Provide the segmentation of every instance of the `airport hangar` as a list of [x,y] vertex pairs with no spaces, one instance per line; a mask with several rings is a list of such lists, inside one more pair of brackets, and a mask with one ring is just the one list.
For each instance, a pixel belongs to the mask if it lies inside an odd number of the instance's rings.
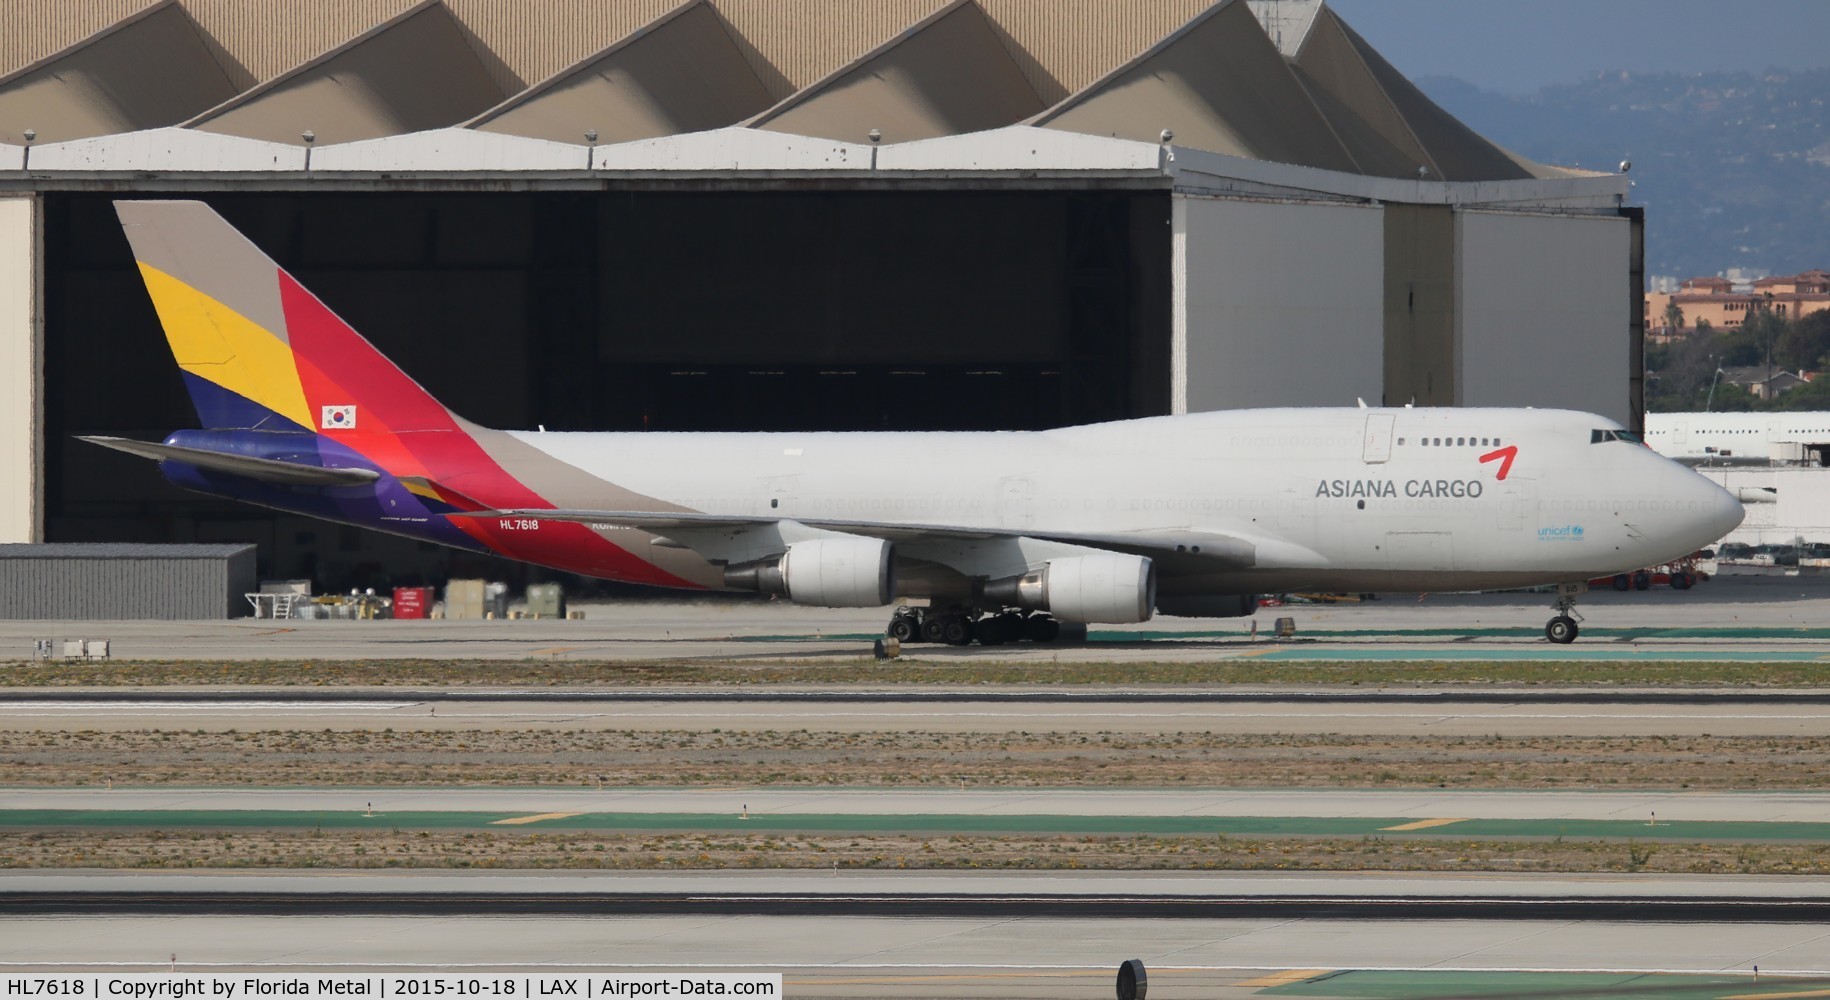
[[164,484],[151,464],[72,440],[79,433],[155,439],[196,422],[111,209],[116,197],[206,199],[449,406],[484,425],[523,429],[1025,429],[1184,411],[1279,405],[1531,405],[1585,408],[1636,425],[1640,408],[1642,219],[1623,176],[1534,164],[1479,136],[1431,102],[1320,0],[560,0],[365,0],[333,5],[246,5],[234,0],[21,0],[0,54],[0,415],[0,541],[258,542],[262,577],[313,577],[332,587],[518,571],[465,554],[190,495]]

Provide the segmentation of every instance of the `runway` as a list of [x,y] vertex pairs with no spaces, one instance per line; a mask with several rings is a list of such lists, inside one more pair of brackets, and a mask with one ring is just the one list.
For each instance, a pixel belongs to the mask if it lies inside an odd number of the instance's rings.
[[67,692],[43,691],[26,698],[0,692],[0,731],[278,730],[327,728],[354,731],[564,730],[569,731],[763,731],[996,733],[1045,732],[1291,734],[1464,737],[1585,736],[1830,736],[1830,693],[1768,698],[1697,695],[1687,701],[1614,695],[1615,701],[1560,701],[1568,695],[1490,693],[1491,700],[1469,701],[1414,697],[1313,699],[1283,695],[1287,699],[1183,696],[1168,692],[1060,695],[1052,698],[996,698],[959,691],[946,698],[878,691],[858,700],[839,694],[797,698],[682,692],[666,699],[641,691],[550,699],[471,700],[459,690],[435,696],[389,697],[385,691],[351,692],[340,698],[295,698],[277,690],[260,697],[227,699],[192,691],[182,700],[128,696],[72,698]]
[[[1110,997],[1113,968],[1126,957],[1147,961],[1154,997],[1567,995],[1606,985],[1640,996],[1737,997],[1830,988],[1830,982],[1773,980],[1777,971],[1830,977],[1830,879],[1683,875],[1527,878],[1474,873],[1349,875],[788,871],[518,873],[482,876],[377,870],[326,876],[295,872],[86,874],[11,871],[0,882],[1,969],[147,968],[240,969],[577,968],[782,970],[793,996]],[[0,792],[9,837],[74,826],[195,830],[306,823],[321,831],[415,829],[575,833],[596,830],[1057,833],[1399,838],[1830,841],[1830,793],[1191,789],[461,788],[161,788],[10,788]],[[0,698],[0,731],[482,730],[1167,733],[1192,732],[1466,737],[1830,736],[1830,690],[1689,692],[1503,690],[1330,692],[1325,698],[1235,689],[934,689],[864,685],[849,690],[580,690],[15,692]],[[1584,637],[1575,648],[1544,644],[1542,595],[1499,595],[1266,609],[1257,622],[1295,617],[1298,641],[1252,640],[1249,621],[1159,621],[1100,631],[1083,647],[910,648],[914,665],[978,658],[1139,662],[1237,659],[1701,659],[1830,662],[1830,586],[1818,579],[1721,578],[1695,591],[1590,595]],[[241,659],[404,658],[844,663],[858,660],[881,614],[750,605],[640,604],[589,607],[584,622],[0,623],[0,648],[28,649],[31,637],[109,637],[116,657]]]
[[[1674,659],[1830,662],[1830,576],[1747,575],[1719,577],[1691,591],[1591,592],[1582,601],[1583,637],[1574,646],[1552,647],[1541,635],[1551,599],[1540,594],[1394,596],[1367,603],[1265,607],[1253,619],[1155,619],[1140,626],[1094,626],[1085,645],[975,647],[909,646],[907,656],[939,663],[964,658],[1056,662],[1176,662],[1236,657],[1287,659]],[[25,659],[35,638],[107,638],[117,659],[381,659],[700,660],[738,663],[852,658],[865,654],[888,618],[883,610],[801,608],[784,603],[636,601],[582,606],[585,620],[415,621],[0,622],[0,646]],[[1268,638],[1276,618],[1292,618],[1298,641],[1278,643]]]
[[[1581,984],[1631,987],[1632,996],[1728,997],[1753,995],[1755,965],[1765,990],[1810,988],[1776,976],[1830,976],[1830,931],[1819,921],[1830,880],[1737,877],[1103,873],[995,874],[725,872],[485,874],[383,873],[248,874],[17,873],[5,879],[0,918],[0,967],[10,970],[318,971],[380,969],[781,970],[791,994],[810,996],[1109,996],[1112,971],[1126,957],[1144,960],[1158,997],[1241,997],[1311,980],[1306,996],[1569,995],[1573,972],[1597,976]],[[234,899],[260,893],[232,916],[191,914],[184,900]],[[156,914],[72,913],[87,894],[90,910],[159,908]],[[1648,970],[1716,976],[1714,983],[1641,975]],[[24,917],[31,893],[63,900]],[[294,915],[273,915],[290,897]]]

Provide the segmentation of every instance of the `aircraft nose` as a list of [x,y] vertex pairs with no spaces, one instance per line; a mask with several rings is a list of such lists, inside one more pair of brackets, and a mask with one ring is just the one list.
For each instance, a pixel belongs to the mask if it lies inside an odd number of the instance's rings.
[[1736,496],[1699,473],[1686,469],[1684,473],[1691,480],[1686,485],[1688,525],[1695,532],[1693,549],[1698,549],[1718,542],[1742,523],[1745,513],[1743,505]]

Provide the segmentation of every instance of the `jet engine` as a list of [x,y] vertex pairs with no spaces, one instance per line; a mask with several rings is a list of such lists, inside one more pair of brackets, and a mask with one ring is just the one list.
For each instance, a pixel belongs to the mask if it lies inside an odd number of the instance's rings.
[[893,546],[885,540],[869,538],[849,537],[816,539],[791,544],[782,555],[728,567],[724,575],[727,587],[781,595],[798,604],[828,607],[879,607],[890,603],[893,596]]
[[1042,569],[1025,574],[987,582],[983,590],[984,598],[1010,606],[1048,612],[1061,621],[1088,623],[1136,623],[1150,619],[1155,602],[1155,575],[1152,561],[1145,557],[1114,552],[1049,560]]

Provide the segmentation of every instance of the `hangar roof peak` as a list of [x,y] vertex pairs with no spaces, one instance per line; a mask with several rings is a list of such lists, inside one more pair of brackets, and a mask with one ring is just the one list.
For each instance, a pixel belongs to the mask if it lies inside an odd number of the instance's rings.
[[573,143],[595,130],[600,142],[611,143],[718,128],[735,124],[764,110],[773,102],[768,89],[745,57],[728,24],[709,0],[687,0],[656,20],[474,118],[468,125],[481,131],[507,133]]
[[236,88],[192,20],[175,0],[161,0],[63,49],[0,77],[0,140],[22,143],[25,128],[35,131],[35,142],[45,143],[173,125],[234,96]]
[[[1589,176],[1526,160],[1473,132],[1427,98],[1349,28],[1323,0],[600,0],[366,0],[329,4],[246,4],[215,0],[57,0],[54,13],[0,35],[0,96],[0,141],[20,142],[21,121],[38,129],[40,143],[98,135],[118,135],[132,157],[152,156],[181,172],[173,143],[155,157],[142,133],[172,124],[298,146],[309,129],[317,149],[467,125],[474,131],[577,145],[595,131],[599,147],[720,131],[734,125],[813,139],[821,163],[838,142],[858,144],[877,128],[883,145],[982,134],[1025,121],[1055,131],[1157,143],[1166,128],[1178,147],[1371,177],[1461,181]],[[455,159],[439,166],[453,174],[492,169],[535,148],[470,142],[448,136],[363,147],[329,157],[396,155],[416,165],[430,144]],[[718,164],[765,148],[729,137],[641,148],[704,151]],[[220,169],[217,154],[205,151],[202,169]],[[976,141],[946,147],[973,157]],[[123,19],[121,6],[148,5]]]
[[854,141],[863,140],[875,128],[888,141],[915,140],[980,131],[1012,124],[1040,112],[1044,103],[1015,60],[1002,35],[976,0],[954,0],[894,37],[752,119],[748,124],[755,128]]
[[1323,0],[1249,0],[1251,9],[1260,21],[1267,35],[1285,58],[1294,58],[1302,47],[1318,16],[1325,6]]
[[500,102],[504,96],[469,42],[465,30],[441,0],[423,1],[332,49],[209,110],[185,123],[185,127],[302,145],[306,130],[327,145],[457,124]]
[[1353,172],[1358,168],[1244,0],[1220,0],[1179,29],[1090,86],[1033,119],[1036,125],[1155,142],[1166,129],[1178,143],[1225,154]]

